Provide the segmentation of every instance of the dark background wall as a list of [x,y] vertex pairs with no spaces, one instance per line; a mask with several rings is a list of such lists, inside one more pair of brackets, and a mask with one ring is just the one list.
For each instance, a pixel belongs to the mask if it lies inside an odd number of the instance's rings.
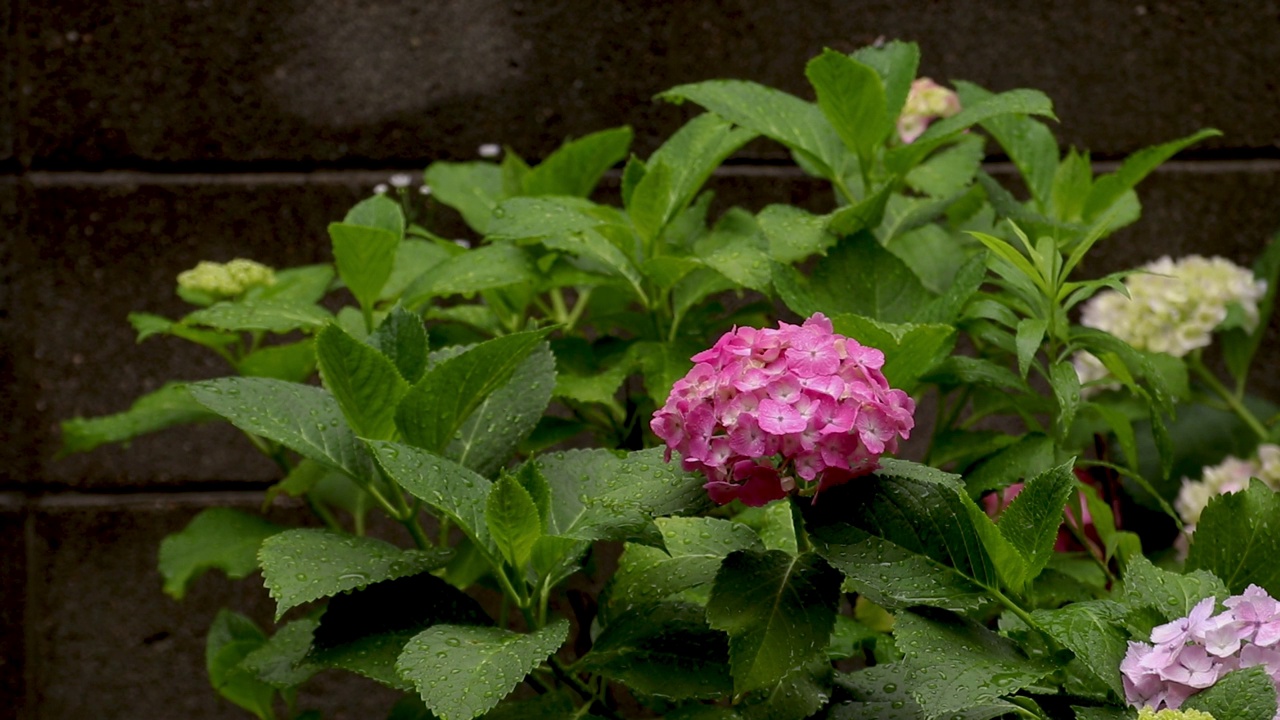
[[[540,158],[566,138],[625,123],[636,128],[636,151],[645,156],[693,110],[653,102],[652,95],[675,84],[716,77],[749,78],[804,95],[803,64],[825,46],[848,51],[884,36],[920,42],[925,76],[975,81],[993,89],[1039,87],[1056,100],[1059,139],[1107,159],[1211,125],[1225,134],[1187,154],[1138,188],[1147,212],[1140,224],[1107,241],[1106,263],[1119,268],[1166,254],[1215,253],[1248,263],[1280,224],[1280,6],[1274,1],[1231,2],[1074,0],[1070,2],[591,2],[587,0],[185,0],[10,0],[0,10],[4,52],[0,85],[0,433],[0,714],[28,718],[242,717],[208,690],[203,670],[203,634],[218,606],[231,605],[267,620],[270,602],[258,586],[206,576],[181,605],[162,595],[155,565],[157,543],[205,505],[256,507],[274,472],[226,427],[172,430],[117,448],[55,462],[60,418],[115,412],[167,379],[212,377],[225,371],[210,358],[170,339],[136,345],[124,315],[135,308],[176,317],[183,307],[172,292],[174,275],[201,260],[250,257],[279,266],[328,259],[325,226],[394,170],[418,172],[433,159],[473,159],[480,143],[506,143],[528,158]],[[714,180],[724,199],[752,208],[784,200],[825,208],[831,199],[787,164],[778,147],[757,142]],[[309,698],[331,718],[383,717],[391,698],[359,679],[334,675]]]

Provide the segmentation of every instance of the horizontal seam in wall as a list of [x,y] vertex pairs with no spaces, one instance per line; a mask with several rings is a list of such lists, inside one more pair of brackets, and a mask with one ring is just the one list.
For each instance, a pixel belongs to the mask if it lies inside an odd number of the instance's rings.
[[[65,492],[40,495],[30,498],[28,507],[35,509],[136,507],[200,507],[219,504],[236,503],[246,503],[261,504],[266,497],[265,492],[253,491],[184,491],[159,493],[146,491],[133,493],[85,493]],[[277,498],[272,506],[301,506],[300,502],[287,498]]]
[[[76,186],[234,186],[355,184],[371,186],[387,182],[393,174],[408,173],[416,184],[420,167],[409,171],[393,169],[383,170],[322,170],[307,172],[156,173],[130,170],[93,172],[79,171],[34,171],[19,175],[0,175],[0,186],[25,183],[37,188]],[[1280,159],[1257,159],[1253,160],[1193,160],[1168,162],[1158,169],[1157,173],[1216,174],[1265,173],[1280,173]],[[807,177],[797,166],[743,163],[719,167],[714,174],[718,177],[775,177],[787,179],[801,179]],[[988,162],[982,166],[990,174],[1005,175],[1016,173],[1012,162]],[[1096,162],[1093,168],[1098,172],[1110,172],[1119,167],[1118,161]],[[621,171],[611,170],[608,175],[618,177]]]

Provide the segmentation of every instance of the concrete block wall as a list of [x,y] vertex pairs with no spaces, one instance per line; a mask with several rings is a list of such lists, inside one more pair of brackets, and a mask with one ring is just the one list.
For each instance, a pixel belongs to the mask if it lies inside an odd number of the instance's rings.
[[[59,419],[117,411],[170,378],[209,378],[225,372],[214,359],[169,339],[137,344],[124,316],[134,308],[174,316],[183,308],[172,292],[173,277],[199,260],[247,256],[280,266],[327,259],[326,226],[392,171],[419,171],[434,159],[471,159],[482,142],[506,143],[528,158],[541,158],[566,138],[626,123],[636,128],[635,150],[644,156],[694,111],[652,101],[653,95],[675,84],[717,77],[748,78],[804,95],[803,63],[827,46],[848,51],[884,36],[920,42],[926,76],[973,81],[993,89],[1039,87],[1055,99],[1059,139],[1106,160],[1211,125],[1224,131],[1140,186],[1145,219],[1107,242],[1104,264],[1121,268],[1165,254],[1215,253],[1248,263],[1280,225],[1280,80],[1280,3],[1167,0],[1044,2],[968,0],[630,3],[582,0],[155,1],[10,0],[0,10],[0,394],[6,410],[0,424],[0,714],[24,718],[244,717],[208,690],[203,669],[203,634],[216,608],[227,604],[267,621],[271,604],[259,585],[206,576],[181,605],[163,595],[155,564],[157,543],[203,506],[258,506],[274,470],[225,427],[170,430],[120,447],[57,461]],[[830,195],[791,167],[778,147],[757,141],[714,180],[724,203],[756,208],[780,200],[827,208]],[[356,677],[333,675],[319,683],[312,699],[331,718],[382,717],[394,698]]]

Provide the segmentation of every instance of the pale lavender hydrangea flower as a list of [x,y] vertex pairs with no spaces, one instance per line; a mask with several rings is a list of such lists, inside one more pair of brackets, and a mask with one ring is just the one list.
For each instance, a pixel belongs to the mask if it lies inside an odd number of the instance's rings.
[[1200,601],[1187,616],[1154,628],[1151,634],[1151,644],[1131,641],[1120,668],[1127,701],[1136,708],[1177,709],[1192,695],[1210,687],[1231,671],[1262,665],[1280,690],[1280,649],[1273,648],[1280,640],[1280,604],[1257,585],[1250,585],[1242,595],[1233,596],[1225,601],[1226,611],[1214,615],[1215,602],[1212,597]]

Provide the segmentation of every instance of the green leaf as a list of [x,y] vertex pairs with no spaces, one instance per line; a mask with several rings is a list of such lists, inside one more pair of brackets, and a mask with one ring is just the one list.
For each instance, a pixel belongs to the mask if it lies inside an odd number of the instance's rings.
[[745,211],[736,208],[728,211],[720,218],[712,232],[695,243],[695,255],[707,265],[738,285],[768,294],[771,283],[771,259],[768,253],[768,243],[761,229],[756,223],[754,217]]
[[263,347],[242,358],[237,365],[237,370],[243,375],[253,377],[269,377],[299,383],[305,382],[316,370],[316,356],[313,338],[305,338],[299,342]]
[[821,710],[830,697],[833,672],[830,662],[820,655],[797,667],[792,668],[775,683],[760,690],[749,693],[738,704],[743,720],[801,720],[812,717]]
[[1222,579],[1232,594],[1240,594],[1251,584],[1256,584],[1274,596],[1280,593],[1280,567],[1275,560],[1280,554],[1280,536],[1274,530],[1280,523],[1280,495],[1260,480],[1253,478],[1247,489],[1241,492],[1216,496],[1210,501],[1202,513],[1192,537],[1186,567],[1191,570],[1207,570]]
[[949,385],[970,384],[1002,390],[1011,390],[1030,395],[1030,387],[1019,375],[1005,367],[986,359],[957,355],[953,355],[938,363],[927,379]]
[[733,689],[729,671],[728,644],[724,635],[708,626],[704,608],[689,604],[664,603],[631,612],[611,620],[594,642],[591,651],[581,659],[581,668],[622,682],[629,688],[647,695],[674,699],[715,698],[729,695]]
[[330,224],[329,229],[338,274],[363,308],[372,308],[391,275],[395,263],[398,246],[404,234],[404,219],[399,205],[391,199],[381,196],[375,196],[359,203],[349,212],[343,222]]
[[101,445],[126,441],[139,436],[177,425],[214,420],[218,417],[190,396],[186,383],[171,383],[138,398],[128,410],[117,414],[91,418],[79,417],[61,421],[62,445],[57,456],[62,457],[75,453],[89,451]]
[[1038,90],[1017,89],[991,96],[963,109],[956,115],[932,123],[925,133],[910,144],[895,148],[886,154],[886,164],[893,172],[901,172],[915,165],[932,150],[950,140],[959,133],[972,126],[1003,115],[1040,115],[1054,119],[1051,100]]
[[407,443],[436,452],[443,452],[467,419],[489,394],[506,384],[520,365],[550,332],[551,328],[503,336],[480,344],[431,368],[406,394],[396,409],[395,421]]
[[310,305],[317,303],[326,295],[335,275],[335,268],[329,263],[288,268],[276,271],[275,276],[276,281],[273,285],[251,289],[246,296],[256,299],[264,300],[269,299]]
[[647,172],[636,184],[627,203],[628,212],[644,238],[654,238],[673,220],[678,212],[690,203],[717,166],[757,134],[751,130],[733,127],[732,123],[707,112],[694,118],[678,130],[659,147],[647,161]]
[[215,618],[206,638],[206,667],[211,684],[220,695],[236,705],[252,713],[262,720],[275,717],[272,707],[272,702],[275,692],[271,686],[257,679],[240,666],[246,656],[266,643],[266,636],[249,618],[222,608]]
[[320,464],[343,473],[365,486],[377,480],[376,470],[366,448],[346,424],[337,400],[328,392],[320,388],[266,378],[240,378],[232,377],[199,382],[188,386],[193,397],[203,405],[245,431],[279,443]]
[[840,314],[831,318],[835,331],[855,339],[864,345],[879,349],[884,353],[885,361],[882,371],[892,387],[903,389],[909,393],[914,391],[921,377],[949,355],[956,342],[955,328],[948,325],[887,324],[856,315]]
[[237,302],[220,302],[193,312],[184,317],[179,323],[188,326],[204,326],[226,331],[266,331],[283,334],[299,329],[308,330],[322,327],[333,319],[331,314],[319,306],[286,300],[245,300]]
[[384,285],[379,299],[389,301],[397,298],[418,278],[440,264],[457,255],[465,253],[465,249],[451,242],[436,239],[431,241],[406,237],[399,245],[397,249],[392,273]]
[[898,646],[905,649],[906,677],[913,696],[928,718],[948,717],[952,714],[997,701],[1038,681],[1054,669],[1043,661],[1026,657],[1013,642],[989,630],[977,622],[947,613],[935,612],[927,616],[908,611],[897,616],[894,631]]
[[258,556],[263,568],[264,583],[277,604],[276,619],[280,619],[286,611],[301,604],[384,581],[416,574],[443,566],[453,556],[450,550],[406,551],[376,538],[345,535],[322,529],[292,529],[274,535],[262,543]]
[[933,323],[954,324],[961,315],[969,301],[977,292],[986,278],[986,258],[988,254],[984,251],[970,257],[958,266],[950,284],[941,295],[925,306],[915,321],[922,323]]
[[1128,612],[1144,608],[1154,608],[1165,621],[1186,616],[1201,599],[1212,596],[1221,600],[1228,596],[1228,590],[1221,580],[1206,570],[1197,570],[1182,574],[1158,568],[1143,556],[1137,554],[1126,562],[1122,574],[1123,586],[1117,599]]
[[[733,517],[733,521],[742,523],[754,530],[766,549],[784,551],[794,555],[799,554],[794,507],[789,499],[785,498],[760,507],[747,507]],[[747,547],[737,549],[753,549]]]
[[359,436],[374,439],[390,439],[396,429],[395,418],[396,405],[409,389],[409,384],[401,376],[392,361],[372,346],[352,337],[334,323],[323,329],[316,337],[316,351],[321,377],[325,386],[334,396],[353,431]]
[[491,621],[476,601],[429,572],[377,583],[331,598],[317,628],[307,661],[327,667],[343,668],[400,690],[412,690],[412,685],[397,674],[396,663],[408,641],[427,628],[440,624],[488,625]]
[[497,204],[504,198],[502,172],[498,166],[489,162],[469,162],[463,163],[435,162],[426,169],[424,176],[426,184],[432,188],[432,198],[459,211],[467,225],[480,234],[486,234]]
[[1115,172],[1096,178],[1084,208],[1083,215],[1086,220],[1093,220],[1099,218],[1127,192],[1133,188],[1151,172],[1182,149],[1207,138],[1220,136],[1221,132],[1214,129],[1204,129],[1184,138],[1141,150],[1127,157],[1119,169]]
[[794,556],[784,552],[739,550],[726,557],[716,576],[707,610],[707,617],[711,627],[729,633],[730,663],[735,694],[774,685],[794,667],[823,652],[832,629],[839,599],[840,577],[820,556],[810,553]]
[[972,184],[985,154],[985,141],[979,136],[965,137],[953,146],[935,155],[910,170],[905,177],[906,183],[914,189],[932,197],[945,199],[944,209],[952,204],[954,195],[963,191]]
[[953,475],[905,461],[885,459],[879,472],[846,486],[830,489],[806,514],[806,523],[817,551],[846,576],[848,584],[877,604],[891,606],[929,605],[959,610],[973,609],[988,601],[988,588],[998,587],[998,575],[975,523],[978,519],[989,523]]
[[764,547],[750,528],[742,524],[714,518],[659,518],[655,521],[661,533],[665,550],[632,543],[627,544],[611,582],[608,602],[612,615],[659,602],[682,591],[712,583],[724,558],[732,552],[740,550],[763,551]]
[[[427,706],[443,720],[471,720],[493,707],[536,667],[563,644],[568,637],[569,623],[564,620],[558,620],[539,631],[526,635],[495,628],[440,625],[427,629],[410,640],[397,663],[397,672],[413,683]],[[462,673],[451,673],[460,668]]]
[[637,352],[640,357],[646,392],[657,402],[665,402],[674,383],[687,374],[693,366],[691,357],[705,347],[702,343],[678,340],[674,342],[656,342],[652,341],[637,343]]
[[431,268],[406,288],[402,296],[402,304],[411,310],[418,308],[433,297],[457,294],[468,294],[491,289],[536,282],[540,276],[525,250],[509,243],[500,243],[476,248],[450,258]]
[[975,470],[968,473],[965,481],[970,493],[976,496],[986,491],[1003,488],[1015,482],[1032,477],[1047,470],[1052,467],[1054,455],[1054,445],[1052,440],[1043,434],[1033,433],[1025,436],[1015,443],[1004,448],[992,455]]
[[369,446],[381,467],[390,479],[434,510],[444,514],[472,540],[482,552],[493,558],[493,543],[484,520],[488,495],[492,484],[487,479],[452,461],[424,450],[396,443],[370,441]]
[[674,102],[691,101],[736,124],[766,136],[809,158],[827,179],[833,179],[843,175],[845,151],[840,139],[817,106],[783,92],[751,82],[735,80],[714,80],[678,86],[660,94],[659,98]]
[[1122,631],[1120,607],[1110,601],[1084,601],[1070,604],[1056,610],[1036,610],[1032,614],[1039,627],[1046,631],[1054,640],[1071,651],[1092,676],[1115,694],[1117,699],[1126,697],[1118,670],[1127,650],[1127,635]]
[[243,579],[258,568],[257,552],[263,540],[281,531],[282,527],[259,517],[228,508],[209,508],[196,515],[184,530],[166,537],[161,543],[159,553],[159,570],[164,579],[164,592],[176,599],[182,599],[191,582],[210,569],[221,569],[232,579]]
[[239,665],[258,679],[282,690],[297,687],[324,668],[305,660],[312,643],[314,631],[319,622],[312,618],[303,618],[281,626],[261,647],[247,654]]
[[1071,461],[1045,471],[1027,481],[1022,490],[999,516],[998,529],[1025,561],[1024,584],[1034,579],[1044,568],[1052,555],[1055,541],[1063,519],[1063,510],[1076,485],[1076,481]]
[[556,380],[555,359],[545,341],[536,347],[517,366],[506,383],[486,396],[465,420],[443,453],[445,457],[452,459],[484,476],[491,476],[512,457],[519,445],[536,427],[550,401]]
[[1188,698],[1182,707],[1208,713],[1215,718],[1228,718],[1232,720],[1266,720],[1275,716],[1277,705],[1277,697],[1274,684],[1264,667],[1251,667],[1232,672],[1221,678],[1211,687]]
[[421,318],[399,306],[395,306],[369,338],[366,342],[391,361],[401,377],[410,384],[419,380],[427,365],[428,335]]
[[1016,331],[1017,360],[1020,374],[1025,379],[1028,374],[1033,358],[1040,348],[1047,329],[1047,321],[1040,318],[1025,318],[1019,321]]
[[1058,220],[1070,222],[1079,222],[1083,220],[1084,207],[1093,186],[1093,173],[1088,154],[1079,154],[1073,147],[1061,160],[1052,180],[1051,203],[1046,204],[1045,210]]
[[781,282],[775,274],[779,295],[795,313],[805,316],[821,311],[831,317],[844,312],[859,315],[885,323],[910,323],[930,300],[931,295],[903,262],[883,248],[869,234],[862,233],[839,242],[807,280],[796,273],[789,282]]
[[835,244],[838,238],[828,230],[829,217],[814,215],[792,205],[776,205],[768,205],[756,215],[756,222],[768,241],[768,255],[779,263],[789,264],[797,262],[815,254],[822,253]]
[[1049,379],[1058,408],[1058,412],[1054,420],[1054,426],[1059,438],[1065,438],[1070,430],[1080,404],[1080,380],[1072,363],[1067,360],[1051,364],[1049,370]]
[[541,456],[534,462],[551,487],[552,499],[548,533],[585,540],[608,539],[625,539],[648,527],[652,517],[692,512],[707,506],[708,500],[700,477],[680,470],[678,462],[664,462],[662,448],[620,454],[602,449],[562,451]]
[[1237,380],[1245,378],[1262,341],[1274,310],[1278,287],[1280,283],[1280,235],[1272,238],[1254,264],[1254,278],[1266,282],[1266,293],[1258,304],[1259,316],[1254,331],[1246,333],[1242,328],[1220,334],[1225,363],[1232,374]]
[[[1032,118],[1017,114],[994,117],[984,121],[980,124],[1001,146],[1019,171],[1031,194],[1042,210],[1047,211],[1053,192],[1054,179],[1059,166],[1057,141],[1047,126]],[[954,83],[964,105],[972,105],[991,97],[992,93],[974,84],[961,81]]]
[[585,197],[590,194],[606,170],[625,158],[633,136],[631,128],[626,126],[594,133],[564,144],[545,160],[530,171],[523,181],[524,192],[529,195],[561,195]]
[[490,533],[499,551],[510,566],[517,569],[523,568],[529,559],[535,543],[542,534],[542,523],[539,510],[529,492],[510,475],[504,475],[493,486],[486,501],[485,518]]
[[887,138],[892,127],[887,121],[885,89],[877,72],[870,67],[842,53],[827,49],[806,65],[805,75],[816,91],[818,106],[846,146],[865,162],[870,159],[875,148]]

